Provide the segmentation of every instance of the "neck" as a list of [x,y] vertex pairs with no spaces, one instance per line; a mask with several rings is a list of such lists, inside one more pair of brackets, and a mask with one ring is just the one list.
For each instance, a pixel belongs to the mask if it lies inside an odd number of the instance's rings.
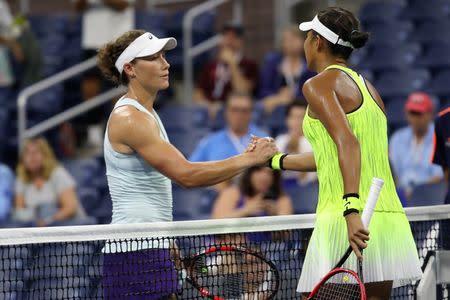
[[248,128],[236,129],[232,129],[230,128],[231,133],[238,137],[240,137],[245,136],[248,132]]
[[417,144],[418,143],[422,142],[427,133],[427,128],[424,129],[416,130],[414,133]]
[[294,54],[290,55],[286,55],[285,58],[289,63],[294,64],[298,64],[302,61],[301,60],[299,55],[295,55]]
[[37,171],[28,171],[29,178],[33,181],[41,177],[41,171],[39,170]]
[[326,57],[322,59],[319,59],[314,69],[317,73],[319,73],[326,69],[329,66],[335,64],[339,65],[346,66],[346,62],[345,60],[341,58],[331,57]]
[[148,91],[145,89],[139,84],[134,83],[130,83],[128,87],[127,97],[134,99],[140,103],[142,105],[149,111],[153,110],[153,106],[157,95],[157,91]]

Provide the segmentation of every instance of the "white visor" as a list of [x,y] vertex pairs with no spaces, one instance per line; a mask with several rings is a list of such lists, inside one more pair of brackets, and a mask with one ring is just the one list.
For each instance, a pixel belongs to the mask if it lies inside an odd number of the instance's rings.
[[354,48],[352,44],[350,42],[342,40],[338,35],[328,28],[322,23],[319,21],[317,14],[313,19],[312,21],[306,22],[302,22],[299,26],[300,30],[303,31],[308,31],[313,30],[319,34],[327,40],[333,44],[338,44],[347,47]]
[[154,35],[148,32],[146,32],[134,40],[120,55],[115,64],[115,66],[121,75],[123,70],[123,66],[127,63],[131,62],[136,58],[149,56],[157,53],[163,50],[170,50],[176,47],[177,43],[176,39],[171,37],[159,39]]

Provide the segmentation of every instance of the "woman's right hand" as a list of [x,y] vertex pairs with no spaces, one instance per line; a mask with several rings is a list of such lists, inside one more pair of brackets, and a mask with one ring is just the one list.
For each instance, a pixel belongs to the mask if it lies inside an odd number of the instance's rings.
[[269,160],[276,154],[280,151],[277,148],[273,139],[271,138],[253,138],[251,144],[247,148],[245,154],[249,156],[253,159],[255,165],[262,164],[266,163]]
[[350,213],[345,217],[347,225],[348,233],[348,239],[353,250],[358,259],[362,261],[363,257],[360,249],[365,249],[367,246],[366,241],[370,240],[369,239],[369,232],[365,229],[360,215],[356,213]]

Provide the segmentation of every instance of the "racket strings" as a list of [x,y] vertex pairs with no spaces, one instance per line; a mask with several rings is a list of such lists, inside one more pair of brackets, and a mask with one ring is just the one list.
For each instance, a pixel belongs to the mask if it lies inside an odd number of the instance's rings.
[[199,257],[193,264],[191,270],[191,275],[198,285],[207,290],[213,295],[223,297],[227,299],[265,299],[277,290],[277,279],[271,267],[262,259],[254,255],[248,253],[229,251],[223,251]]
[[332,276],[321,286],[316,294],[312,299],[319,300],[361,300],[361,289],[355,277],[351,274],[343,272],[344,273],[338,273]]

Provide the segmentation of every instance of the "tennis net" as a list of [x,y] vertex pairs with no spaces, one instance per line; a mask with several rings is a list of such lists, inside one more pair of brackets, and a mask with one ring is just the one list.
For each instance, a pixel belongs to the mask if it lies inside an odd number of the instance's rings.
[[[315,215],[295,215],[289,216],[141,224],[124,224],[45,228],[0,229],[0,299],[162,299],[169,294],[177,295],[177,299],[202,299],[215,295],[220,299],[299,299],[296,289],[308,243],[313,228]],[[450,205],[406,208],[422,263],[429,252],[447,247],[450,241]],[[393,290],[392,299],[413,299],[417,283]],[[437,286],[440,299],[448,299],[447,286]]]

